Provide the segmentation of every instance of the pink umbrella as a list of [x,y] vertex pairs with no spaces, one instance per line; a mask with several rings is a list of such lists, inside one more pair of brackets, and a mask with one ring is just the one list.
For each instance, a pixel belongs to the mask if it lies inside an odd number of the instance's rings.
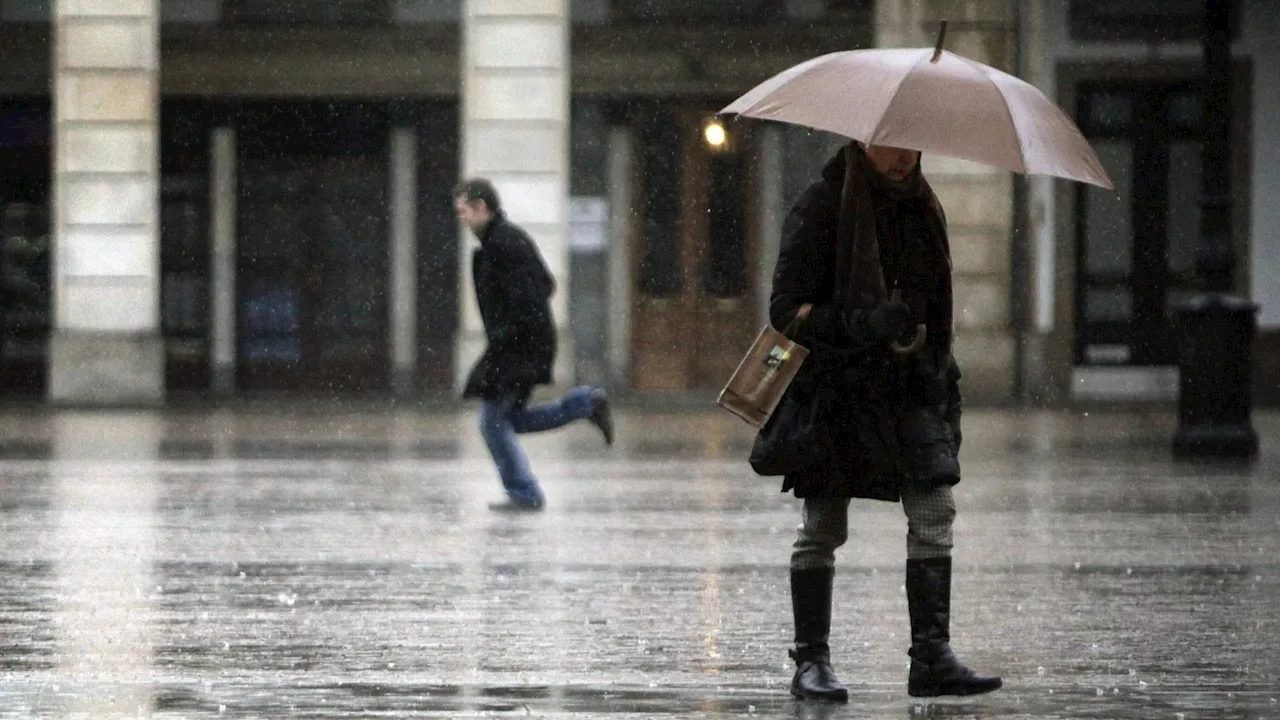
[[780,121],[832,132],[870,144],[907,148],[965,159],[1021,173],[1059,177],[1114,189],[1097,156],[1074,123],[1034,86],[996,69],[940,49],[946,32],[944,21],[936,49],[886,49],[837,52],[814,58],[775,75],[725,107],[720,113]]

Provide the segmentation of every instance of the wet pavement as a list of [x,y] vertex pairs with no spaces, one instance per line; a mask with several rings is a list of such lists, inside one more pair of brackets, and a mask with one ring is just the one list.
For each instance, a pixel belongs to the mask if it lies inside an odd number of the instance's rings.
[[1005,676],[1006,689],[982,698],[917,701],[905,696],[907,623],[902,584],[905,524],[897,504],[855,502],[849,543],[839,556],[833,647],[836,668],[852,690],[849,706],[798,704],[789,698],[787,559],[798,519],[796,500],[778,493],[776,479],[754,477],[744,461],[751,435],[722,413],[621,412],[618,445],[607,450],[589,425],[525,439],[550,501],[543,514],[509,516],[487,511],[499,488],[469,411],[241,409],[150,412],[8,412],[0,421],[0,718],[493,717],[592,718],[1280,718],[1280,414],[1254,415],[1264,450],[1253,464],[1187,464],[1170,459],[1171,415],[973,411],[967,415],[957,538],[952,644],[970,665]]

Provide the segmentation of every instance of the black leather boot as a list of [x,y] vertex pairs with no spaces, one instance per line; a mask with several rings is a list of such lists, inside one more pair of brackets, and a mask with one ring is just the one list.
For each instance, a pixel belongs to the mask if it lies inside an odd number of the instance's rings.
[[952,429],[942,412],[932,407],[909,409],[903,420],[901,439],[911,461],[913,472],[918,481],[930,487],[937,487],[957,484],[960,480],[960,471]]
[[909,672],[908,694],[914,697],[931,697],[945,695],[974,695],[994,691],[1002,686],[1002,678],[981,676],[959,662],[949,646],[949,616],[952,561],[949,557],[928,559],[909,559],[906,563],[906,591],[909,608],[912,642],[909,654],[912,659]]
[[810,699],[844,703],[848,701],[848,690],[838,681],[830,664],[828,640],[831,620],[832,594],[834,571],[830,569],[798,570],[791,569],[790,576],[796,647],[788,653],[798,666],[791,687],[791,694],[799,699]]

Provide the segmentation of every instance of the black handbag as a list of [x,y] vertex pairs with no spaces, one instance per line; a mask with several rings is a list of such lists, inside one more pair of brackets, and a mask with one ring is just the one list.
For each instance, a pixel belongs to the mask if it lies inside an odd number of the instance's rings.
[[824,393],[817,388],[793,383],[784,394],[778,406],[767,422],[758,432],[754,441],[749,460],[754,471],[760,476],[779,476],[805,472],[818,466],[828,458],[827,441],[821,421]]

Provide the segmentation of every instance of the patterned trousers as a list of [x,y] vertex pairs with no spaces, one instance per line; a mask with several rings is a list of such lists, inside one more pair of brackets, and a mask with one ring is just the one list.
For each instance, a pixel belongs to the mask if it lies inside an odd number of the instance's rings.
[[[953,542],[952,528],[956,512],[951,486],[933,488],[908,486],[903,489],[901,502],[908,521],[907,544],[907,558],[912,559],[941,558],[949,557]],[[797,570],[835,568],[835,550],[846,542],[848,535],[848,516],[849,498],[824,498],[815,497],[803,499],[803,523],[792,549],[791,568]]]

